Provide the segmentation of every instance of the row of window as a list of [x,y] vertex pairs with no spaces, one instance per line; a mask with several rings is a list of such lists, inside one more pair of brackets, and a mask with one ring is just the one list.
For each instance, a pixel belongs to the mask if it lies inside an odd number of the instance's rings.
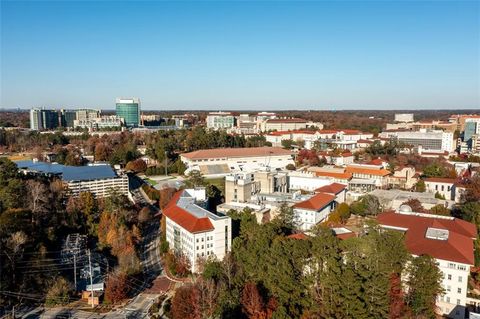
[[462,271],[466,271],[467,267],[464,265],[458,265],[454,263],[448,263],[448,268],[453,269],[457,269]]
[[[463,277],[462,276],[458,276],[458,282],[462,282],[463,281]],[[452,276],[451,274],[447,274],[447,278],[448,280],[452,280]]]

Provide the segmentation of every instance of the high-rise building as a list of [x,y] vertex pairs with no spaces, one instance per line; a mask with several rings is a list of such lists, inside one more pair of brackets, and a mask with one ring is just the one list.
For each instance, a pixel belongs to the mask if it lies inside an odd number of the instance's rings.
[[464,140],[464,141],[468,142],[471,140],[472,136],[476,134],[477,132],[477,125],[478,127],[480,123],[478,123],[474,121],[470,121],[465,123]]
[[76,120],[82,121],[87,120],[96,119],[100,117],[101,116],[101,112],[100,110],[92,109],[79,109],[77,110],[76,111]]
[[40,109],[36,108],[30,110],[30,128],[33,130],[43,130],[54,129],[59,126],[59,114],[56,110],[52,110]]
[[75,121],[77,117],[77,113],[76,110],[68,110],[62,109],[60,113],[61,113],[61,126],[64,127],[73,127],[74,119]]
[[119,117],[124,119],[124,122],[127,127],[136,127],[140,125],[140,102],[139,98],[116,98],[116,115]]

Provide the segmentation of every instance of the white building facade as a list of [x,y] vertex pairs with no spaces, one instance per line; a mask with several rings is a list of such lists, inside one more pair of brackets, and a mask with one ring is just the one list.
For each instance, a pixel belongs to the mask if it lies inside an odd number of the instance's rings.
[[227,216],[214,214],[202,207],[201,203],[205,201],[205,189],[187,189],[177,192],[163,212],[166,219],[166,239],[169,244],[169,248],[177,254],[182,256],[188,259],[192,272],[197,272],[201,271],[201,263],[209,257],[213,257],[222,260],[231,249],[231,218]]

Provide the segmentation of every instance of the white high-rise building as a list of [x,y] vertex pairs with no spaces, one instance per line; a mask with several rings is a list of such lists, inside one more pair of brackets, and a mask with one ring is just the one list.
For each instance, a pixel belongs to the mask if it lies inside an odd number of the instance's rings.
[[230,129],[234,127],[235,123],[235,119],[233,115],[229,112],[222,112],[218,111],[220,112],[211,112],[207,115],[206,120],[207,128],[216,130],[223,129]]

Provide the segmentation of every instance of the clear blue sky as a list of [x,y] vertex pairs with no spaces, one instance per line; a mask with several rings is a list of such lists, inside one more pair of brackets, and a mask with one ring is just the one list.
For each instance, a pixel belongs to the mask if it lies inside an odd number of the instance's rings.
[[273,109],[412,108],[480,108],[480,25],[480,1],[263,1],[197,1],[193,2],[137,1],[1,1],[1,92],[0,107],[96,107],[113,109],[116,96],[139,96],[145,109]]

